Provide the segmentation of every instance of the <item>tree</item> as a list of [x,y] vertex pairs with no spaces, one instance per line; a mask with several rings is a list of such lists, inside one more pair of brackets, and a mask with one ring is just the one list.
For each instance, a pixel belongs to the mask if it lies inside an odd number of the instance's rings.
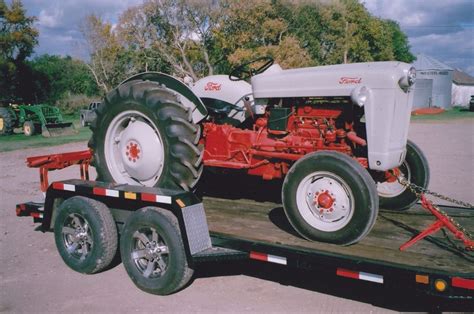
[[27,80],[21,79],[22,76],[31,76],[31,71],[24,61],[33,53],[34,48],[37,44],[38,30],[32,26],[36,18],[27,16],[22,4],[20,0],[13,0],[9,7],[4,0],[0,0],[0,71],[1,75],[0,82],[0,96],[6,100],[16,100],[20,98],[27,98],[31,97],[30,88],[24,85]]
[[100,89],[106,93],[112,88],[125,78],[127,74],[123,67],[124,63],[123,59],[127,58],[125,51],[112,28],[112,24],[104,21],[98,16],[93,14],[88,16],[80,29],[89,50],[90,60],[87,65]]
[[391,40],[393,49],[394,59],[400,61],[409,63],[413,62],[416,58],[410,51],[410,46],[406,34],[402,32],[398,23],[392,20],[384,21],[384,26],[389,34],[391,35]]

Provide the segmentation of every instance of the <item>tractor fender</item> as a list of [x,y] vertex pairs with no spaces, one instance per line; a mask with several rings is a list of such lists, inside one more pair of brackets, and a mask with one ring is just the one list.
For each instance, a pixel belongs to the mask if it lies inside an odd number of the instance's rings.
[[170,90],[176,93],[179,97],[182,104],[186,107],[192,109],[192,117],[194,123],[198,123],[206,117],[208,113],[205,106],[201,100],[189,87],[179,80],[169,75],[159,72],[144,72],[132,76],[125,80],[119,85],[121,85],[132,80],[138,80],[151,81],[156,82]]

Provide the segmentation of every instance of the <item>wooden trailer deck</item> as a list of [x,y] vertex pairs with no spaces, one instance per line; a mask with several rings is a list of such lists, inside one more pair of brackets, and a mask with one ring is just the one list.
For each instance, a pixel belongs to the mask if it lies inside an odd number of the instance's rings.
[[[313,251],[333,253],[360,259],[378,262],[382,264],[399,265],[406,268],[455,274],[468,278],[474,278],[474,252],[461,251],[455,248],[453,243],[462,248],[462,242],[456,240],[450,235],[451,241],[446,238],[441,230],[433,236],[420,241],[405,251],[400,251],[399,247],[404,243],[434,222],[435,218],[418,204],[406,212],[394,212],[381,209],[376,224],[368,236],[362,241],[354,245],[346,247],[316,242],[311,242],[300,237],[293,229],[287,220],[281,205],[276,203],[266,202],[259,202],[247,199],[236,199],[232,200],[212,197],[204,197],[204,205],[211,235],[237,238],[256,242],[296,248],[309,252]],[[441,208],[462,225],[470,232],[474,234],[474,210],[449,207]]]

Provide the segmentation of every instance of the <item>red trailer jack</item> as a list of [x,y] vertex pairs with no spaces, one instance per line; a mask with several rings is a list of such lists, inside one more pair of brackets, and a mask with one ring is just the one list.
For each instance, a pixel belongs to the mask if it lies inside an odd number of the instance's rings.
[[446,215],[441,212],[428,200],[424,194],[421,194],[421,202],[422,206],[426,209],[433,215],[438,219],[427,228],[419,234],[401,246],[400,249],[402,251],[408,248],[417,242],[430,235],[437,232],[444,227],[448,229],[457,238],[462,241],[466,250],[474,250],[474,241],[470,239],[466,231],[464,231],[460,225],[456,223],[453,219]]

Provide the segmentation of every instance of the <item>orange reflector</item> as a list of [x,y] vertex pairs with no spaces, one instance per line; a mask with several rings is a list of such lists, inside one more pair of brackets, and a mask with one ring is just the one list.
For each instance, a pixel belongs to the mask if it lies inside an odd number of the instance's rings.
[[425,284],[429,284],[429,276],[425,275],[416,275],[416,282],[418,283]]
[[445,291],[447,287],[447,283],[443,280],[441,279],[437,279],[435,282],[435,287],[437,291],[441,292]]
[[136,193],[130,192],[126,192],[125,191],[124,196],[126,199],[131,199],[135,200],[137,197]]
[[182,200],[178,199],[176,199],[176,203],[182,208],[186,206],[184,202]]

